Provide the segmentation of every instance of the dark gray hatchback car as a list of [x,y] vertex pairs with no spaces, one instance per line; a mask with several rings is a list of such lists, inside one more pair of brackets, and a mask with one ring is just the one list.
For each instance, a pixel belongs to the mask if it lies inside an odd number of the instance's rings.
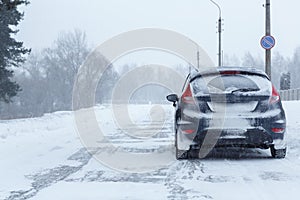
[[261,70],[237,67],[220,67],[198,72],[190,73],[187,77],[181,95],[171,94],[167,96],[168,101],[172,102],[176,109],[175,116],[175,137],[176,159],[184,159],[196,156],[205,157],[213,148],[226,147],[259,148],[265,149],[270,148],[271,154],[275,158],[284,158],[286,154],[286,144],[284,138],[286,130],[286,120],[279,94],[266,74]]

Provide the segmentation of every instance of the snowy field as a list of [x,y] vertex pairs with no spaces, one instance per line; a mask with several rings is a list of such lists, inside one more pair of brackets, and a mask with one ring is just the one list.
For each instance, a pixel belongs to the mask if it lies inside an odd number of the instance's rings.
[[[95,149],[95,155],[100,152],[110,154],[112,159],[117,158],[115,167],[96,159],[86,150],[82,144],[76,128],[73,112],[58,112],[38,118],[0,121],[0,199],[7,200],[51,200],[56,199],[60,200],[105,199],[127,200],[150,199],[202,199],[231,200],[299,199],[300,177],[300,102],[294,102],[283,102],[287,117],[287,130],[288,151],[286,159],[272,159],[269,150],[252,149],[248,150],[235,149],[214,151],[208,158],[201,160],[190,160],[178,161],[174,160],[173,117],[173,109],[171,105],[162,105],[166,119],[162,125],[160,120],[164,120],[161,113],[156,111],[151,105],[129,105],[129,113],[132,119],[139,126],[123,125],[120,129],[113,118],[111,107],[107,106],[99,106],[95,108],[98,122],[107,140],[111,144],[110,148],[105,149],[105,145],[99,145],[99,149]],[[118,164],[127,163],[120,158],[113,156],[124,150],[131,155],[155,154],[165,156],[166,159],[153,162],[141,160],[131,164],[136,165],[137,168],[118,168]],[[143,128],[144,137],[136,135],[139,128]],[[156,118],[150,125],[150,112]]]

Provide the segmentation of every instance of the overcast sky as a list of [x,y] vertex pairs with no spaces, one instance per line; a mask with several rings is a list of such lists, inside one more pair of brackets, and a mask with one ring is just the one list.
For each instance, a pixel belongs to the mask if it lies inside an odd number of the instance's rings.
[[[123,32],[141,28],[160,28],[172,30],[185,35],[198,43],[209,55],[217,64],[217,44],[216,23],[218,16],[218,8],[208,0],[104,0],[31,0],[31,4],[24,8],[25,16],[19,27],[20,31],[17,36],[17,39],[24,41],[25,45],[34,49],[38,49],[50,46],[61,31],[68,31],[77,28],[86,32],[88,40],[91,45],[95,46],[114,36]],[[264,51],[260,45],[260,40],[265,32],[265,10],[262,6],[266,0],[215,0],[221,6],[222,12],[222,18],[224,19],[223,46],[224,53],[241,57],[248,51],[255,55],[264,55]],[[292,56],[294,49],[300,45],[300,25],[298,20],[300,19],[300,1],[296,0],[271,0],[272,34],[276,40],[276,45],[273,50],[279,52],[285,56]]]

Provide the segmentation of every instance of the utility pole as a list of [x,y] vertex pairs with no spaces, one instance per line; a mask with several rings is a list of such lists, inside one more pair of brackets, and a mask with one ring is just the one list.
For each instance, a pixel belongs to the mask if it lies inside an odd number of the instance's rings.
[[197,49],[196,56],[197,64],[196,62],[197,66],[197,69],[200,69],[200,56],[199,45],[195,42],[193,40],[189,39],[189,41],[193,43],[193,45],[194,43]]
[[[265,4],[266,12],[266,36],[270,36],[271,34],[271,28],[270,17],[271,19],[270,14],[270,0],[266,0],[266,6]],[[271,80],[271,47],[270,49],[266,49],[265,58],[265,70],[266,74],[270,77]]]
[[222,50],[221,46],[222,42],[221,44],[222,38],[221,36],[222,32],[222,25],[221,10],[220,6],[215,2],[212,0],[210,0],[213,4],[217,6],[219,10],[218,28],[218,34],[219,38],[218,41],[219,39],[218,50],[218,66],[221,66],[222,64]]
[[218,66],[221,66],[222,64],[221,59],[222,61],[221,56],[222,58],[221,42],[222,25],[221,13],[220,14],[218,21],[218,29],[219,41],[218,56]]

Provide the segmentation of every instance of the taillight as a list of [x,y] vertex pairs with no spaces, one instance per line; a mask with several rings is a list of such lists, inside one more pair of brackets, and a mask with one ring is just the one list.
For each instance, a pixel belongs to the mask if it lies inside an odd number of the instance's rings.
[[192,93],[190,86],[190,84],[189,84],[186,89],[182,95],[182,96],[181,98],[184,103],[192,104],[196,104],[195,103]]
[[183,133],[187,134],[191,134],[195,132],[195,130],[193,129],[183,129],[183,131],[182,129]]
[[269,103],[272,104],[278,102],[280,100],[280,96],[276,89],[275,88],[273,84],[272,87],[272,94],[270,98]]
[[286,130],[283,128],[272,128],[272,130],[271,128],[272,132],[277,133],[282,133]]

